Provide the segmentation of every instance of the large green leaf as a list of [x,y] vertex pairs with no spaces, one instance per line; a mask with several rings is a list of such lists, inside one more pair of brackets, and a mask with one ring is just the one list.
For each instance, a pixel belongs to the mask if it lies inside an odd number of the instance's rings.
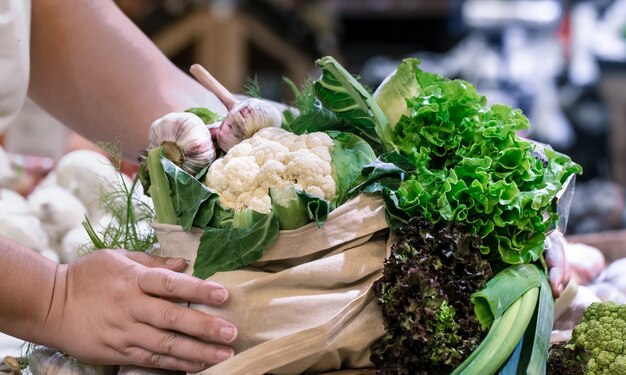
[[376,102],[365,88],[332,57],[325,57],[316,61],[317,66],[322,70],[322,77],[315,82],[315,93],[324,106],[332,110],[338,118],[346,120],[354,126],[356,133],[378,149],[392,151],[395,147],[392,141],[392,132],[387,119]]
[[332,202],[334,207],[341,206],[350,196],[351,190],[359,183],[362,178],[361,172],[364,166],[369,164],[376,159],[376,155],[370,145],[361,138],[351,133],[337,132],[328,132],[329,136],[333,139],[334,145],[331,154],[333,165],[333,175],[336,185],[336,194]]
[[353,188],[352,193],[363,191],[372,193],[381,191],[386,188],[394,191],[399,187],[406,177],[411,175],[415,170],[415,166],[405,157],[394,151],[380,155],[377,159],[363,167],[361,173],[363,177],[363,181],[357,186]]
[[167,175],[170,187],[172,201],[179,223],[185,231],[189,231],[194,223],[201,228],[207,225],[213,214],[213,210],[215,203],[219,198],[218,194],[212,191],[202,184],[192,176],[181,169],[168,159],[162,156],[161,161],[165,174]]
[[207,227],[201,237],[197,255],[194,265],[194,276],[205,279],[217,272],[235,270],[255,262],[262,257],[263,253],[277,238],[279,231],[278,219],[272,214],[264,214],[248,210],[244,215],[251,215],[245,220],[251,225],[244,227],[237,227],[219,228]]
[[420,88],[416,75],[417,68],[419,64],[419,60],[415,58],[409,58],[402,61],[394,73],[387,77],[375,91],[373,96],[379,106],[387,118],[390,126],[393,129],[402,115],[408,115],[410,111],[407,105],[407,99],[418,96]]
[[330,209],[330,203],[326,200],[310,194],[304,191],[297,190],[290,184],[281,189],[270,188],[269,192],[272,202],[272,212],[277,216],[281,230],[289,230],[296,229],[309,223],[315,221],[320,227],[326,222]]

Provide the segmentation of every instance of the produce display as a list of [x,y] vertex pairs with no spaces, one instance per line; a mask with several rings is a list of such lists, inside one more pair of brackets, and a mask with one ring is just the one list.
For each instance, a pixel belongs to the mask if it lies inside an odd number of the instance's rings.
[[[316,61],[321,77],[298,88],[286,79],[296,98],[293,108],[281,108],[258,98],[237,100],[197,65],[191,72],[221,99],[229,111],[224,118],[203,107],[167,115],[153,122],[137,183],[107,169],[113,190],[80,186],[94,181],[77,158],[56,170],[55,182],[79,199],[63,206],[68,223],[43,219],[55,217],[45,199],[59,187],[43,188],[31,197],[33,210],[42,218],[42,230],[59,243],[71,242],[79,211],[89,213],[83,225],[94,249],[113,247],[152,252],[155,239],[149,224],[152,219],[162,248],[192,248],[190,271],[197,277],[215,279],[235,294],[229,308],[261,314],[254,327],[241,328],[236,357],[207,370],[206,374],[323,372],[342,368],[375,367],[378,374],[535,374],[572,372],[570,358],[584,359],[585,371],[593,368],[596,347],[582,345],[587,329],[581,323],[570,344],[550,347],[555,307],[544,257],[550,233],[559,226],[559,214],[568,214],[559,198],[582,169],[567,156],[516,135],[531,125],[520,110],[497,104],[490,107],[471,84],[420,70],[418,59],[407,59],[372,93],[330,56]],[[268,342],[276,342],[271,359],[258,350]],[[303,254],[290,258],[295,246],[306,248]],[[600,320],[589,309],[585,321]],[[592,271],[579,277],[595,279],[600,276]],[[227,307],[208,313],[232,313]],[[246,315],[236,310],[228,319]]]
[[[193,269],[194,275],[205,278],[254,265],[284,232],[314,223],[321,232],[330,213],[358,195],[374,195],[383,198],[390,237],[390,253],[380,279],[373,284],[373,295],[381,309],[385,334],[371,345],[371,359],[380,374],[471,374],[546,373],[554,304],[543,256],[547,236],[558,224],[557,202],[559,194],[582,169],[565,155],[520,137],[515,133],[531,125],[521,111],[502,105],[486,106],[486,100],[467,81],[453,80],[420,70],[418,59],[405,59],[395,72],[372,94],[330,56],[317,60],[322,76],[299,90],[293,84],[297,111],[286,110],[280,122],[243,116],[253,105],[227,103],[230,112],[222,122],[205,109],[196,109],[154,122],[153,133],[160,132],[160,141],[179,142],[162,134],[182,134],[184,127],[195,127],[201,136],[177,144],[173,158],[168,145],[151,140],[142,180],[154,202],[158,223],[179,225],[188,232],[193,226],[202,230]],[[204,149],[207,165],[193,164]],[[210,134],[219,141],[215,161]],[[254,112],[265,106],[270,104],[256,102]],[[234,130],[237,136],[223,136]],[[175,128],[164,129],[166,123]]]

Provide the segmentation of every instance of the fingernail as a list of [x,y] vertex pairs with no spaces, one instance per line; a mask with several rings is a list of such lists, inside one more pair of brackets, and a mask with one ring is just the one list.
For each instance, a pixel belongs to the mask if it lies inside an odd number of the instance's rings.
[[211,297],[214,301],[218,303],[222,303],[225,302],[228,297],[228,295],[225,289],[221,288],[214,290],[211,293]]
[[222,338],[228,342],[230,342],[234,340],[236,336],[237,332],[234,326],[226,325],[219,330],[219,334]]
[[220,360],[225,360],[231,358],[234,354],[234,352],[230,349],[218,349],[218,350],[216,353],[217,358]]

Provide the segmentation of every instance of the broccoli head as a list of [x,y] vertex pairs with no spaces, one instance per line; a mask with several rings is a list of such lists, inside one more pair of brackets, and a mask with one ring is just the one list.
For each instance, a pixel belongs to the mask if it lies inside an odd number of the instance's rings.
[[563,350],[557,350],[551,354],[550,361],[556,361],[560,355],[563,358],[575,359],[575,361],[563,361],[563,367],[550,366],[552,375],[567,374],[573,374],[567,363],[572,364],[576,362],[582,363],[584,370],[583,375],[613,375],[626,374],[626,355],[625,350],[626,328],[626,305],[620,305],[610,302],[604,303],[593,303],[586,309],[581,323],[575,327],[570,341]]

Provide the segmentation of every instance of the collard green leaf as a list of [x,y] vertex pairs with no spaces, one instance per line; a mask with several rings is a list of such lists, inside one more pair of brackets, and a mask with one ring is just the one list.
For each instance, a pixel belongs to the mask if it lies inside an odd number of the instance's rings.
[[352,189],[351,195],[361,191],[366,192],[373,193],[381,191],[386,188],[394,191],[398,188],[405,178],[415,172],[415,166],[405,157],[394,151],[395,152],[386,153],[381,155],[371,163],[363,167],[361,173],[364,181]]
[[362,177],[361,172],[363,167],[375,160],[376,156],[370,145],[361,138],[351,133],[337,132],[328,132],[329,136],[333,139],[334,145],[331,154],[333,165],[333,176],[336,186],[336,194],[332,201],[333,207],[337,207],[344,203],[350,196],[350,192],[355,186],[359,184]]
[[251,226],[243,228],[228,227],[224,228],[207,227],[201,237],[196,260],[194,264],[194,276],[204,279],[218,272],[235,270],[255,262],[262,257],[263,252],[276,240],[279,232],[279,223],[275,215],[252,212],[250,218]]
[[194,114],[201,118],[206,125],[211,124],[217,122],[220,118],[220,116],[216,113],[212,111],[207,108],[201,107],[193,107],[195,108],[190,108],[185,111],[185,112],[189,112]]
[[330,205],[328,201],[312,195],[304,191],[296,190],[294,186],[290,184],[282,189],[270,188],[269,192],[272,202],[272,212],[277,216],[281,230],[293,230],[314,221],[321,227],[326,222],[330,209]]
[[331,205],[327,200],[316,197],[303,191],[297,191],[298,196],[300,200],[304,205],[308,217],[308,221],[311,222],[315,221],[320,227],[326,222],[329,214],[331,210]]
[[164,171],[168,178],[171,192],[172,203],[176,212],[179,223],[185,231],[189,231],[196,220],[198,224],[207,224],[213,214],[214,203],[209,202],[205,204],[205,202],[218,200],[219,196],[202,184],[192,176],[181,169],[168,159],[164,157],[161,160]]
[[314,84],[316,97],[327,107],[335,113],[338,118],[345,120],[353,125],[356,133],[370,143],[374,148],[389,151],[395,149],[392,139],[392,132],[387,119],[382,111],[367,90],[332,57],[325,57],[316,61],[317,66],[322,70],[322,76]]
[[283,128],[298,135],[312,132],[333,130],[338,131],[349,131],[354,130],[351,124],[343,120],[338,118],[334,112],[324,106],[320,100],[315,95],[312,81],[307,81],[299,91],[294,82],[283,76],[283,81],[288,85],[296,99],[295,104],[299,112],[298,116],[290,119],[284,124]]
[[337,117],[335,113],[325,108],[319,100],[315,99],[313,106],[308,112],[301,114],[290,123],[290,131],[298,135],[312,132],[333,130],[344,131],[350,130],[350,125]]

